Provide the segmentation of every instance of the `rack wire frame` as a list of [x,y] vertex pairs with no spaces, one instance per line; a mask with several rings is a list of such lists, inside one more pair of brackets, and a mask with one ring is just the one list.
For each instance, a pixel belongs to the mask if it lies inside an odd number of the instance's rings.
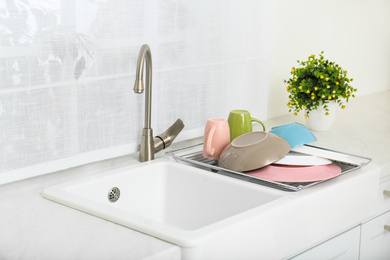
[[[246,174],[242,172],[235,171],[224,168],[218,166],[218,160],[213,160],[203,157],[203,143],[202,143],[188,147],[174,150],[166,152],[166,155],[170,156],[176,160],[176,161],[212,171],[212,172],[234,178],[253,183],[261,185],[286,191],[294,191],[296,192],[324,182],[331,179],[309,182],[280,182],[264,179]],[[356,158],[359,163],[357,164],[352,164],[348,162],[331,159],[332,163],[340,167],[342,173],[330,179],[336,178],[347,173],[354,171],[370,163],[371,159],[366,157],[344,153],[328,149],[309,145],[305,145],[313,148],[323,150]]]

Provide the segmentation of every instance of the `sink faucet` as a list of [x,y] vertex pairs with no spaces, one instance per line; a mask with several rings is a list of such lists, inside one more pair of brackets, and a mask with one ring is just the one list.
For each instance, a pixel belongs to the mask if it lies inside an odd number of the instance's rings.
[[163,149],[167,148],[181,131],[184,127],[184,123],[181,119],[177,119],[177,121],[163,133],[153,138],[153,131],[151,127],[151,122],[152,76],[152,64],[151,51],[148,45],[144,44],[141,48],[139,54],[137,62],[136,80],[134,86],[134,93],[143,93],[144,91],[143,77],[144,65],[146,70],[146,81],[145,104],[145,119],[144,126],[142,134],[139,157],[139,161],[142,162],[149,161],[154,159],[154,154],[158,152]]

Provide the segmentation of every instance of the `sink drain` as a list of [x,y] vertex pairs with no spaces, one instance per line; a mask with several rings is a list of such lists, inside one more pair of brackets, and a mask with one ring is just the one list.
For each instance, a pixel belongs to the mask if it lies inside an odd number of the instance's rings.
[[120,195],[120,189],[118,187],[114,187],[110,189],[108,193],[108,200],[111,202],[115,202],[119,199]]

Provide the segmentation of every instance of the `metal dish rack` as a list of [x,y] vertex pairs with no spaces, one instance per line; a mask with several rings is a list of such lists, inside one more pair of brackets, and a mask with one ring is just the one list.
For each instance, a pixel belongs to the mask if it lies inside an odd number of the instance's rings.
[[[166,155],[173,157],[177,161],[209,170],[215,173],[239,179],[241,180],[258,184],[287,191],[299,191],[328,180],[315,181],[313,182],[280,182],[272,181],[249,175],[242,172],[234,171],[224,168],[218,166],[218,161],[205,158],[202,154],[203,148],[203,143],[196,145],[167,152]],[[309,145],[305,145],[305,146],[316,149],[322,152],[329,153],[332,155],[330,159],[332,163],[340,167],[342,171],[339,175],[334,178],[358,169],[371,162],[370,158],[354,155],[339,152],[327,149]],[[354,162],[343,160],[346,156]],[[340,160],[333,158],[339,156],[340,156]]]

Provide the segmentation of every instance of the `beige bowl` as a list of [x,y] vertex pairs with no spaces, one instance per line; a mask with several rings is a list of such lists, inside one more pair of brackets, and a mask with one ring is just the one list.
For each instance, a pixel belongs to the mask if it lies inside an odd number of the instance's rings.
[[263,167],[281,159],[289,152],[291,148],[289,143],[285,140],[277,135],[261,131],[256,131],[254,132],[246,133],[234,139],[223,151],[219,159],[219,166],[228,169],[241,172],[244,171],[249,171]]

